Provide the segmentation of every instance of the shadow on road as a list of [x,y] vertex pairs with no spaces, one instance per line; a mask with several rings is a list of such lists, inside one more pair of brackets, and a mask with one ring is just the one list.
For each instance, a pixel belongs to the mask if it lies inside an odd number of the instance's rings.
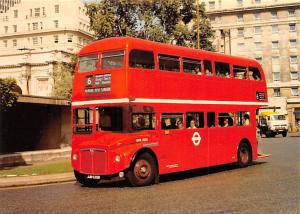
[[[235,164],[229,164],[199,169],[180,172],[173,173],[164,175],[161,175],[159,181],[161,183],[165,183],[175,181],[188,179],[196,177],[204,176],[206,175],[219,173],[221,172],[234,170],[240,168],[237,164],[233,163]],[[107,181],[99,181],[101,182],[94,186],[89,187],[81,185],[82,187],[89,188],[119,188],[130,187],[131,185],[124,179],[122,179],[118,178],[113,180]],[[260,161],[258,162],[254,161],[252,165],[248,167],[250,167],[267,163],[268,162]],[[79,185],[81,184],[76,183]]]

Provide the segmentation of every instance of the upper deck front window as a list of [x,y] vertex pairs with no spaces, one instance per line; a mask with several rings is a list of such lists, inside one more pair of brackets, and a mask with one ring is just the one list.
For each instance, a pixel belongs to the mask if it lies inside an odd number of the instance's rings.
[[124,61],[124,52],[122,49],[121,51],[117,51],[107,52],[102,54],[102,69],[110,69],[119,68],[123,67]]
[[91,71],[95,71],[97,69],[98,59],[98,55],[95,54],[95,55],[84,56],[79,58],[79,72]]

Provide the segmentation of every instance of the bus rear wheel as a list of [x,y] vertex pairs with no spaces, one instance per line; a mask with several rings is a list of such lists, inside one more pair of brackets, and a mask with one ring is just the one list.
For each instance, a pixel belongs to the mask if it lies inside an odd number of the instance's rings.
[[77,181],[83,185],[88,186],[94,186],[99,183],[100,179],[92,179],[88,178],[88,175],[77,172],[79,171],[74,170],[74,174]]
[[251,150],[248,144],[246,143],[241,143],[238,149],[238,165],[241,167],[245,167],[249,166],[252,162],[252,157]]
[[158,175],[157,168],[156,164],[152,156],[148,153],[142,153],[144,154],[139,155],[130,168],[127,172],[126,175],[127,179],[131,185],[136,187],[149,185],[154,183]]

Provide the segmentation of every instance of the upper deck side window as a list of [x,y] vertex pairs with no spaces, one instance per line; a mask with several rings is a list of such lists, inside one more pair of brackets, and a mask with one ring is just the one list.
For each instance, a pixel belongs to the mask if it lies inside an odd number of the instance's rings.
[[250,65],[249,70],[249,74],[250,80],[254,80],[261,81],[262,79],[259,69],[256,67],[251,67]]
[[234,78],[237,79],[247,79],[247,68],[244,66],[233,65],[233,70]]
[[185,73],[189,73],[193,74],[202,75],[201,62],[200,60],[192,59],[188,58],[184,58],[182,59],[183,65],[183,70]]
[[122,50],[118,51],[116,51],[106,52],[101,55],[102,66],[101,66],[103,70],[108,69],[118,68],[122,68],[124,64],[124,51]]
[[206,76],[213,76],[212,65],[211,61],[208,60],[204,60],[204,71]]
[[177,72],[181,71],[180,70],[180,62],[179,57],[175,56],[159,54],[158,56],[159,64],[159,69],[162,70]]
[[135,49],[133,50],[131,50],[129,56],[129,66],[132,68],[137,68],[150,69],[154,69],[154,55],[152,51],[139,50]]
[[91,71],[95,71],[97,69],[98,59],[98,55],[96,54],[92,54],[94,55],[83,56],[79,58],[79,72]]
[[230,78],[230,68],[229,63],[219,62],[215,62],[215,67],[216,75],[220,77],[223,77]]

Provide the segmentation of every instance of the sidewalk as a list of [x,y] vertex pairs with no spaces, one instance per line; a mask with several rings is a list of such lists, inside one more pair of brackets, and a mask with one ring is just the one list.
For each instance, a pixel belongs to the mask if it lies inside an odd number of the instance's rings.
[[73,173],[62,173],[58,174],[39,175],[31,176],[22,176],[10,177],[0,178],[0,188],[17,187],[24,186],[28,186],[45,184],[58,183],[62,182],[75,181],[75,178]]
[[[66,147],[68,148],[45,150],[35,151],[19,152],[11,154],[6,154],[0,155],[0,169],[6,167],[16,167],[25,165],[29,165],[39,163],[47,163],[53,161],[70,159],[71,153],[71,147]],[[75,181],[74,175],[71,171],[67,173],[52,174],[40,175],[34,175],[14,176],[0,177],[0,188],[27,186],[44,184],[57,183],[62,182]]]

